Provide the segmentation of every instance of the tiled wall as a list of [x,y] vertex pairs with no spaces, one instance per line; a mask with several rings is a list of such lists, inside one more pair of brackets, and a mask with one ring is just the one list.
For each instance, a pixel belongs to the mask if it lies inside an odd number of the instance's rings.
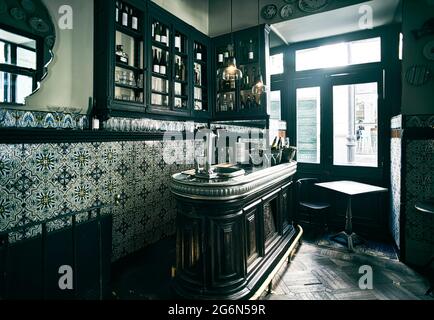
[[39,128],[72,129],[76,129],[83,130],[89,128],[89,120],[87,116],[78,113],[74,114],[71,114],[59,112],[48,112],[28,111],[0,108],[0,128]]
[[[84,210],[96,205],[113,204],[116,195],[120,195],[120,205],[113,208],[113,261],[174,233],[175,203],[169,191],[169,179],[172,174],[186,169],[189,165],[179,164],[168,164],[163,160],[165,147],[172,154],[182,157],[187,153],[192,153],[195,147],[192,142],[179,142],[144,141],[142,142],[111,142],[97,143],[0,145],[0,231],[5,231],[16,226],[24,226],[29,223],[44,220],[66,212]],[[40,232],[40,228],[33,228],[24,234],[14,235],[12,241],[29,237]],[[63,226],[50,226],[50,231]]]
[[434,254],[434,215],[421,213],[415,209],[415,204],[419,201],[425,201],[434,198],[434,139],[429,140],[412,140],[406,141],[406,147],[405,182],[405,201],[404,205],[406,224],[405,230],[406,236],[406,257],[409,262],[421,265],[427,263],[429,258]]
[[[9,240],[14,243],[41,234],[41,226],[26,228],[29,224],[42,222],[60,215],[83,210],[98,206],[114,205],[116,197],[120,196],[120,204],[105,210],[113,214],[113,241],[112,260],[115,261],[161,239],[171,235],[175,232],[175,202],[169,190],[169,181],[172,174],[192,168],[194,154],[203,154],[203,142],[183,141],[128,141],[124,142],[28,144],[0,144],[0,233],[8,231],[16,227],[23,227],[24,231],[9,233]],[[84,130],[88,128],[88,116],[45,112],[34,112],[0,109],[0,128],[47,128]],[[144,119],[137,120],[116,118],[102,125],[106,130],[117,131],[190,131],[207,125],[202,123],[163,121]],[[70,218],[47,223],[48,232],[59,230],[71,224]],[[250,130],[243,127],[227,127],[230,131]],[[176,163],[171,164],[166,161],[169,155],[170,160],[177,158]]]
[[397,247],[400,248],[400,221],[401,199],[401,155],[402,147],[400,138],[392,138],[391,145],[391,215],[389,223],[391,233]]
[[[404,138],[393,137],[391,144],[391,184],[392,188],[391,219],[391,230],[396,242],[400,245],[399,238],[400,232],[405,232],[405,260],[410,263],[424,265],[434,252],[434,216],[418,212],[415,208],[415,204],[419,201],[432,200],[434,196],[434,139],[428,137],[417,139],[408,138],[406,133],[415,128],[434,128],[434,115],[425,115],[423,116],[407,116],[400,118],[395,118],[392,122],[392,131],[403,129]],[[405,219],[405,230],[399,230],[401,213]]]

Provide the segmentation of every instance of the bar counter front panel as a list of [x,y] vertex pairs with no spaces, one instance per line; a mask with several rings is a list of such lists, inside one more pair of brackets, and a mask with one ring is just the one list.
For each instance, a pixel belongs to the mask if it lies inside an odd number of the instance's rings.
[[174,290],[179,296],[189,299],[248,299],[255,296],[266,280],[299,236],[301,229],[293,225],[294,213],[292,209],[293,180],[298,164],[293,162],[253,172],[247,171],[244,176],[227,180],[210,181],[197,179],[186,174],[177,174],[172,177],[171,188],[178,203],[177,230],[177,255],[176,276],[174,282]]

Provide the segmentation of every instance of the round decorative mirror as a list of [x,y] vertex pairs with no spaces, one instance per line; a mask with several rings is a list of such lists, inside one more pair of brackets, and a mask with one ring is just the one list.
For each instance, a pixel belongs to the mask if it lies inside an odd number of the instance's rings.
[[0,105],[24,105],[27,97],[31,95],[39,89],[41,81],[45,78],[48,72],[48,66],[53,58],[53,54],[52,50],[55,43],[55,28],[49,13],[47,9],[41,0],[0,0]]

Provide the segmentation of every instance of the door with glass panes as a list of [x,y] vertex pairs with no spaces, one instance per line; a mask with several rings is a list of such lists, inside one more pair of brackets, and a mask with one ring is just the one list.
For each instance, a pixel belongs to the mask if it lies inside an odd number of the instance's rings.
[[300,80],[295,82],[295,136],[298,153],[297,157],[301,170],[307,172],[317,172],[326,177],[344,176],[348,178],[367,177],[382,177],[384,144],[381,138],[387,129],[381,126],[386,122],[382,118],[382,76],[376,72],[370,73],[358,74],[332,75]]
[[[300,178],[312,177],[317,178],[321,181],[334,181],[347,180],[387,187],[388,181],[385,173],[384,159],[388,143],[386,113],[383,97],[383,78],[381,72],[371,71],[370,72],[329,75],[325,75],[294,81],[295,111],[295,118],[294,135],[298,151],[297,159],[298,163],[298,174]],[[385,214],[386,210],[384,198],[377,196],[361,196],[353,200],[354,214],[354,222],[359,233],[371,233],[373,228],[381,230],[385,223]],[[332,203],[332,209],[328,217],[328,225],[343,228],[345,221],[345,195],[324,191],[317,195],[325,201]],[[311,218],[301,215],[297,218],[302,221],[307,221]]]

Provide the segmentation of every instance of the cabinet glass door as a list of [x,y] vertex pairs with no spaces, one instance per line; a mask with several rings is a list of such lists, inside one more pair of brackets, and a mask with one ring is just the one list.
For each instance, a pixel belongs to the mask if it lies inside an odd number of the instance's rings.
[[240,69],[243,73],[243,77],[240,83],[240,107],[241,111],[254,112],[258,110],[262,106],[261,96],[254,95],[252,92],[252,88],[260,72],[260,67],[258,57],[259,52],[257,44],[257,36],[255,37],[248,37],[244,38],[238,42],[237,51],[237,55]]
[[189,85],[188,80],[189,76],[188,71],[188,40],[185,34],[176,30],[174,32],[174,49],[173,47],[174,56],[173,67],[174,65],[173,76],[173,100],[174,98],[173,107],[174,110],[188,110],[189,106]]
[[169,45],[170,33],[170,26],[156,19],[153,19],[152,24],[152,67],[151,74],[152,72],[151,91],[151,105],[155,107],[169,108],[169,103],[170,89],[169,85],[170,73],[170,60],[171,62]]
[[198,112],[203,111],[209,111],[208,100],[208,73],[207,66],[208,48],[202,43],[194,41],[194,103],[194,110]]
[[114,99],[118,101],[144,104],[144,39],[143,35],[140,31],[143,21],[143,12],[121,1],[116,1],[116,15],[115,48],[113,48],[115,55],[114,90]]
[[236,89],[237,91],[236,81],[229,81],[223,80],[222,74],[224,69],[227,66],[228,58],[234,54],[233,49],[228,46],[228,44],[223,44],[225,45],[218,46],[216,50],[216,63],[217,69],[216,78],[216,112],[220,113],[227,112],[231,112],[236,111]]

